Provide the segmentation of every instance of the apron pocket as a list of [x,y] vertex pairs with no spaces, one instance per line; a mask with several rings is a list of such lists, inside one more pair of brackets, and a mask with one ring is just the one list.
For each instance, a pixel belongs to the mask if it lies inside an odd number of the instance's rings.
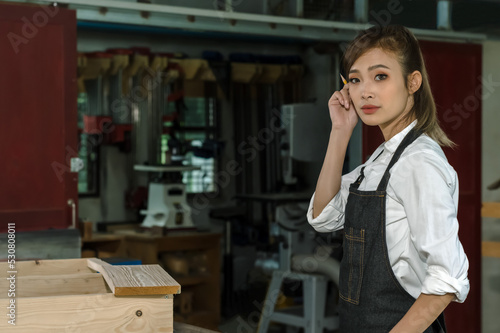
[[344,301],[357,305],[359,301],[363,275],[364,262],[365,234],[365,229],[358,229],[350,227],[344,229],[344,243],[343,247],[344,251],[343,257],[341,263],[340,286],[339,290],[340,296]]

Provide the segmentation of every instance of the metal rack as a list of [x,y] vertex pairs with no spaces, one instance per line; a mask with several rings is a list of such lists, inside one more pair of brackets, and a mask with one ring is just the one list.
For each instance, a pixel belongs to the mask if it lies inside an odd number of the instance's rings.
[[[313,41],[344,41],[351,40],[359,30],[366,29],[372,25],[368,23],[357,23],[286,17],[267,15],[232,12],[231,0],[226,2],[225,10],[188,8],[184,7],[113,0],[62,0],[58,1],[48,0],[9,0],[15,2],[27,2],[31,3],[57,5],[77,10],[77,21],[146,26],[221,34],[226,35],[246,35],[288,38],[296,40]],[[485,34],[458,32],[443,30],[411,29],[419,39],[434,39],[477,42],[487,39]],[[357,19],[367,19],[368,7],[365,0],[357,0],[354,5]]]

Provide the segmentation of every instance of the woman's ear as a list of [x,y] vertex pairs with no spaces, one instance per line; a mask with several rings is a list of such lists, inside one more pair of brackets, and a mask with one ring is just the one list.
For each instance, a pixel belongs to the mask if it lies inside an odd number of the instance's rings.
[[420,72],[421,71],[414,71],[414,72],[410,74],[408,78],[409,86],[409,90],[410,94],[412,94],[416,92],[420,87],[422,83],[422,76]]

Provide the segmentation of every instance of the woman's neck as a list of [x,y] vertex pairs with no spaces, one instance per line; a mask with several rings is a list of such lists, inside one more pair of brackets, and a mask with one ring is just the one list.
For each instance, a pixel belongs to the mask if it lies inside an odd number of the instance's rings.
[[409,125],[415,120],[415,117],[406,118],[403,114],[402,116],[389,123],[378,125],[381,130],[385,140],[385,142],[389,141],[390,139],[400,132]]

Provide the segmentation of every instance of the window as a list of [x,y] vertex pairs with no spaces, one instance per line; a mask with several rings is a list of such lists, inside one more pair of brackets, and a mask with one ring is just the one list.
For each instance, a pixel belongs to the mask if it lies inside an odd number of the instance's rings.
[[168,103],[168,115],[177,114],[176,121],[170,121],[164,124],[171,132],[162,136],[162,162],[166,162],[166,156],[168,155],[169,143],[173,136],[183,144],[184,148],[185,156],[183,164],[188,165],[199,166],[201,170],[187,171],[183,172],[183,182],[186,186],[186,193],[192,193],[213,192],[217,190],[215,182],[215,173],[217,169],[218,157],[218,145],[215,141],[217,132],[217,103],[216,98],[194,97],[185,97],[182,104]]

